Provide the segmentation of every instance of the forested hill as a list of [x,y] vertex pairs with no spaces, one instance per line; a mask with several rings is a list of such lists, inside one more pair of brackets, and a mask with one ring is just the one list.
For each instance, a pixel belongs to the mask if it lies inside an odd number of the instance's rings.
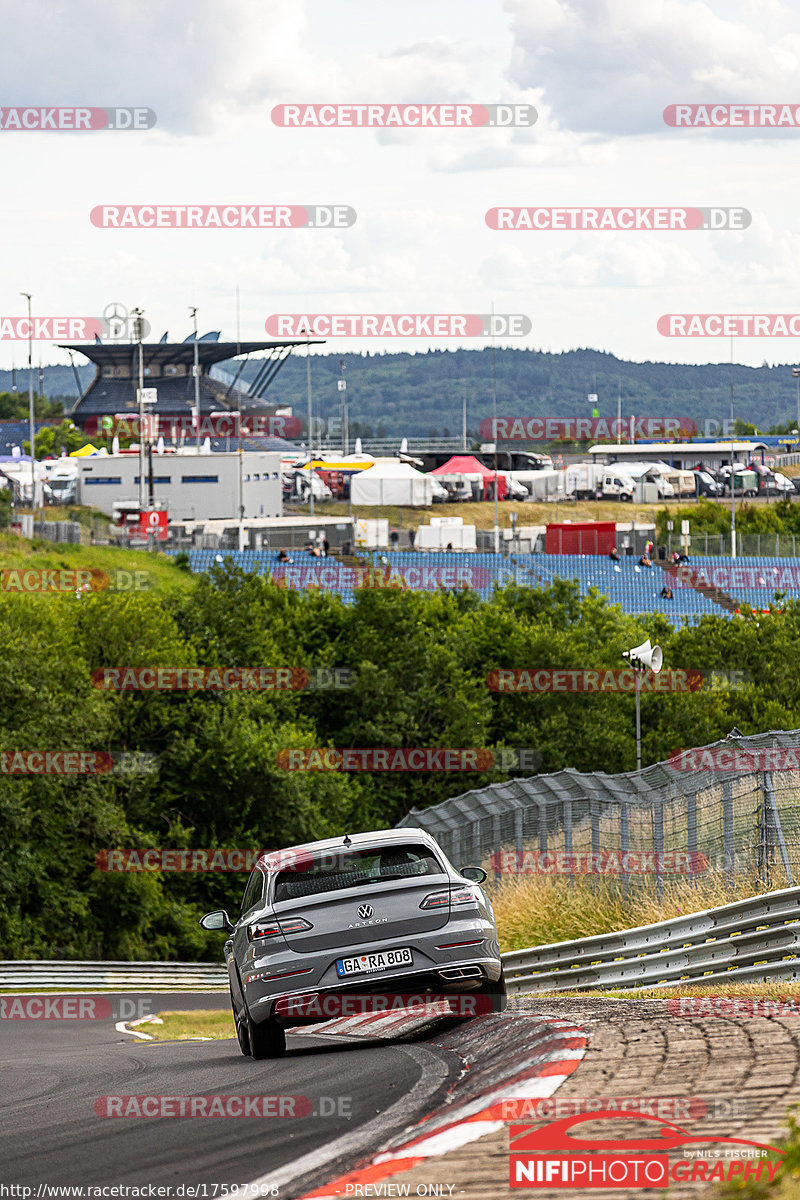
[[[587,394],[598,393],[600,416],[616,417],[619,387],[624,416],[687,416],[700,423],[707,418],[722,420],[730,415],[730,364],[693,366],[651,362],[628,362],[595,350],[579,349],[559,354],[499,348],[496,352],[498,415],[591,416]],[[490,349],[385,354],[312,356],[312,384],[314,411],[324,417],[335,416],[339,403],[340,358],[344,357],[351,430],[354,422],[376,435],[443,436],[461,434],[463,396],[467,398],[468,429],[475,433],[482,419],[492,414],[492,357]],[[733,368],[734,415],[764,429],[797,416],[796,393],[790,365]],[[302,416],[306,413],[306,365],[301,351],[283,366],[270,392],[270,399],[293,405]]]
[[[729,363],[696,366],[654,362],[632,363],[593,349],[578,349],[558,354],[498,347],[496,354],[498,415],[590,416],[587,394],[598,393],[600,417],[616,417],[618,387],[624,416],[691,416],[699,425],[707,418],[719,420],[729,417],[731,373]],[[312,385],[314,412],[327,420],[338,413],[340,361],[344,359],[351,432],[381,436],[460,435],[463,398],[467,399],[468,428],[472,434],[492,410],[492,356],[489,348],[478,350],[433,351],[426,353],[333,353],[312,356]],[[733,370],[734,414],[764,430],[788,419],[794,423],[797,407],[791,365],[748,367],[736,365]],[[285,362],[268,393],[269,402],[292,405],[303,418],[307,410],[306,367],[302,350]],[[76,397],[75,379],[70,367],[44,367],[43,392],[50,397],[61,396],[68,409]],[[0,391],[11,391],[11,371],[0,371]],[[92,379],[93,368],[84,366],[79,371],[83,387]],[[17,369],[17,389],[27,389],[27,371]],[[252,379],[259,365],[255,360],[245,368],[242,379]]]

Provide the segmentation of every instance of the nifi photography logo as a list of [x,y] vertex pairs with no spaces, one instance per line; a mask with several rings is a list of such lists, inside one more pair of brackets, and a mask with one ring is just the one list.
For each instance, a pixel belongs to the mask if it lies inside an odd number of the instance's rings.
[[[578,1114],[538,1127],[511,1125],[510,1130],[510,1187],[573,1189],[579,1194],[596,1189],[622,1188],[667,1189],[670,1183],[752,1181],[765,1184],[772,1181],[783,1163],[767,1157],[785,1153],[773,1146],[745,1139],[721,1137],[707,1133],[698,1136],[661,1118],[609,1109],[587,1114]],[[590,1138],[570,1133],[579,1124],[609,1120],[650,1122],[647,1135],[631,1138]],[[693,1143],[703,1146],[670,1163],[668,1152]]]

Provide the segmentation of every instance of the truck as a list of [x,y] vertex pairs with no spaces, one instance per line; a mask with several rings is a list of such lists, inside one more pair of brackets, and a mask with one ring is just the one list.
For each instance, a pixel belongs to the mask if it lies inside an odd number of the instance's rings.
[[611,465],[605,468],[601,479],[600,488],[603,499],[611,499],[626,502],[633,502],[636,485],[632,477],[619,467]]
[[574,496],[578,499],[615,499],[628,502],[633,500],[637,484],[622,464],[598,464],[591,461],[569,465],[565,471],[565,495]]
[[603,477],[607,469],[605,465],[592,462],[581,462],[567,466],[564,475],[564,490],[566,495],[574,495],[578,499],[595,499],[602,483]]

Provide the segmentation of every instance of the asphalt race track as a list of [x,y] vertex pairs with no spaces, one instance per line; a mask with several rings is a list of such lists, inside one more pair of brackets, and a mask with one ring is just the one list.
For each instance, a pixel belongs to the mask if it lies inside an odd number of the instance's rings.
[[[0,1100],[0,1159],[3,1183],[32,1186],[35,1197],[38,1185],[206,1184],[208,1200],[214,1200],[211,1185],[240,1185],[304,1159],[303,1178],[280,1190],[283,1200],[333,1176],[385,1138],[423,1116],[443,1095],[462,1069],[458,1054],[427,1044],[341,1043],[307,1033],[291,1035],[285,1058],[257,1062],[242,1055],[235,1040],[173,1043],[137,1042],[115,1029],[113,1020],[0,1020],[0,1057],[3,1085]],[[311,1113],[303,1117],[113,1118],[97,1116],[94,1106],[98,1097],[119,1095],[152,1096],[301,1096],[310,1099]],[[229,1006],[224,994],[150,996],[151,1010]]]

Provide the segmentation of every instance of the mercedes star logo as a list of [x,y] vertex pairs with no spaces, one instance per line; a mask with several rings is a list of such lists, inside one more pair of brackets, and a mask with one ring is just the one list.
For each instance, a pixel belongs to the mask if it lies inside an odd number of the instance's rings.
[[358,916],[362,919],[368,919],[372,917],[374,913],[373,907],[369,904],[363,904],[358,909]]
[[103,316],[106,320],[110,321],[114,320],[119,321],[127,321],[128,317],[128,310],[121,304],[115,302],[110,304],[106,305],[103,311]]

